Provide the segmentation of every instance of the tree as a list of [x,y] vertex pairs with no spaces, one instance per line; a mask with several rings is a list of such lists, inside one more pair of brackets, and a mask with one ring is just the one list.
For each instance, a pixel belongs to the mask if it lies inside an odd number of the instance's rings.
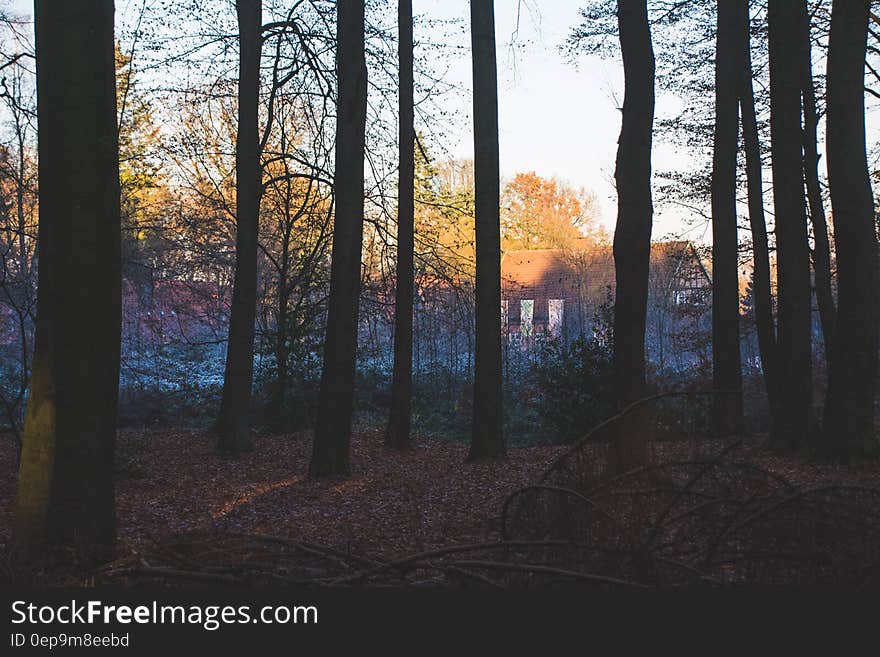
[[[616,406],[620,410],[646,395],[645,365],[645,337],[649,280],[650,245],[653,209],[651,191],[651,159],[654,106],[654,58],[645,0],[618,0],[618,17],[620,43],[624,68],[625,92],[622,113],[622,125],[618,146],[615,176],[618,194],[618,211],[613,244],[616,278],[616,296],[614,314],[613,374]],[[647,458],[647,445],[644,431],[639,430],[637,420],[633,426],[622,426],[609,452],[609,466],[612,471],[622,471],[645,464]]]
[[132,55],[123,51],[117,41],[115,57],[117,88],[117,110],[118,118],[122,227],[122,278],[138,284],[150,284],[153,270],[162,258],[155,247],[160,240],[156,239],[164,223],[165,205],[170,202],[162,171],[162,163],[155,155],[161,144],[160,130],[155,119],[153,106],[149,98],[141,91]]
[[812,426],[811,327],[811,292],[809,250],[806,217],[801,134],[801,104],[802,74],[801,59],[802,27],[806,10],[804,0],[793,2],[770,0],[768,4],[768,24],[771,116],[771,148],[777,244],[778,298],[778,337],[779,371],[785,373],[785,385],[780,386],[779,420],[771,442],[775,448],[785,450],[797,449],[808,439]]
[[505,451],[502,427],[502,361],[501,338],[500,195],[497,78],[494,15],[494,0],[470,0],[472,51],[474,125],[476,276],[474,389],[472,438],[468,460],[502,457]]
[[465,283],[469,288],[473,288],[475,272],[474,173],[473,160],[431,162],[425,148],[419,147],[416,154],[415,199],[415,233],[417,273],[444,280],[455,285]]
[[[256,315],[250,419],[273,431],[289,431],[310,424],[321,360],[315,357],[322,349],[330,265],[334,96],[335,21],[327,19],[334,6],[294,3],[288,7],[264,4],[259,107],[259,158],[262,165],[256,267]],[[183,88],[169,112],[164,159],[174,170],[170,192],[176,196],[175,212],[166,212],[161,228],[166,249],[158,277],[185,279],[201,292],[207,292],[216,334],[188,336],[178,331],[168,346],[149,341],[148,347],[171,357],[184,351],[199,361],[187,371],[211,381],[224,376],[236,256],[237,225],[235,158],[239,120],[238,75],[228,76],[225,57],[239,39],[235,12],[217,15],[217,28],[226,46],[204,67],[203,82]],[[146,356],[142,367],[151,368],[160,360]],[[191,311],[202,315],[203,303]],[[165,377],[167,369],[157,371],[157,377]]]
[[261,184],[260,148],[258,136],[258,111],[259,103],[262,11],[261,0],[236,0],[239,29],[238,127],[236,146],[236,261],[224,382],[220,410],[216,426],[219,449],[230,452],[240,452],[252,449],[249,422],[249,414],[253,376],[254,337],[257,288],[257,262]]
[[820,450],[827,455],[841,459],[878,452],[878,444],[874,434],[873,413],[875,378],[877,363],[877,242],[873,201],[866,154],[864,94],[864,73],[870,2],[866,0],[833,0],[827,70],[827,143],[828,171],[838,271],[838,308],[834,348],[831,353],[829,383],[824,416],[824,433]]
[[741,364],[740,353],[736,189],[738,104],[736,24],[736,0],[717,0],[717,20],[715,78],[715,127],[711,186],[713,243],[712,250],[712,329],[713,385],[715,392],[712,402],[713,429],[718,435],[725,436],[740,432],[743,421]]
[[502,194],[501,224],[502,246],[505,251],[516,249],[554,249],[570,247],[576,240],[597,232],[596,219],[595,197],[582,190],[576,190],[554,180],[543,178],[533,172],[518,173],[504,187]]
[[832,291],[830,251],[826,217],[820,182],[817,132],[819,119],[813,73],[812,56],[812,36],[811,21],[807,12],[803,12],[803,24],[801,34],[801,55],[803,115],[803,163],[810,222],[813,228],[814,247],[812,253],[816,297],[820,318],[827,361],[833,348],[833,331],[836,310]]
[[748,0],[737,0],[736,23],[738,63],[739,100],[746,174],[749,222],[752,241],[752,293],[759,352],[772,423],[775,425],[779,406],[779,374],[777,360],[776,330],[773,313],[769,251],[766,221],[764,210],[761,149],[756,111],[751,58],[749,9]]
[[367,91],[367,75],[364,47],[364,1],[340,0],[337,4],[337,45],[338,101],[335,164],[335,211],[330,285],[323,365],[319,394],[317,420],[309,475],[315,477],[345,475],[349,470],[349,451],[355,378],[364,208],[364,167]]
[[414,93],[413,52],[413,19],[412,0],[398,0],[399,54],[399,162],[397,251],[394,350],[391,408],[386,440],[388,446],[400,449],[408,447],[410,440],[412,385],[414,264],[415,166]]
[[[322,339],[325,297],[329,275],[329,250],[331,234],[329,187],[295,171],[289,158],[283,158],[265,167],[266,184],[262,195],[260,231],[260,260],[261,284],[258,290],[257,344],[272,365],[266,373],[268,393],[264,417],[275,431],[286,432],[301,426],[307,415],[300,385],[314,378],[309,354],[314,352]],[[269,141],[266,150],[289,151],[288,131],[296,131],[298,117],[280,111],[275,121],[279,135],[279,142]]]
[[35,8],[38,107],[39,189],[39,280],[36,343],[26,418],[15,513],[15,536],[24,547],[32,547],[47,539],[83,557],[105,557],[112,552],[115,540],[115,508],[113,472],[119,373],[121,305],[120,272],[120,194],[114,68],[114,9],[112,0],[68,3],[36,1]]
[[0,90],[0,104],[7,118],[8,133],[4,135],[0,147],[0,261],[0,311],[6,321],[0,320],[1,330],[14,336],[14,343],[0,359],[0,420],[10,428],[20,450],[26,397],[32,356],[37,292],[36,259],[37,208],[36,187],[37,161],[34,142],[36,109],[32,83],[31,54],[19,40],[23,27],[19,20],[0,12],[0,58],[3,74]]

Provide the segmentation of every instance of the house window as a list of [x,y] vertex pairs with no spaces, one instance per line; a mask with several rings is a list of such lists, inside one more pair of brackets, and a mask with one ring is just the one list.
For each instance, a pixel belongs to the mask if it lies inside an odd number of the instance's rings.
[[522,300],[520,306],[520,334],[523,339],[527,339],[532,336],[533,328],[534,304],[534,300]]
[[688,288],[675,291],[673,294],[673,301],[675,305],[688,305],[699,306],[704,304],[705,302],[704,290],[697,288]]
[[561,336],[562,332],[564,316],[564,299],[550,299],[548,305],[548,331],[552,337],[557,337]]

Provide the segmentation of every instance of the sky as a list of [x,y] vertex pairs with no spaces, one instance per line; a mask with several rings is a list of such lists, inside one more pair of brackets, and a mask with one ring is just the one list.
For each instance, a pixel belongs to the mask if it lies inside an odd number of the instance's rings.
[[[556,178],[572,186],[596,193],[601,223],[613,232],[616,212],[616,194],[612,180],[620,125],[619,104],[623,96],[623,71],[619,58],[580,57],[575,65],[559,50],[571,29],[580,22],[578,11],[583,0],[495,0],[496,33],[499,86],[499,133],[502,178],[511,178],[515,173],[533,171],[542,176]],[[416,46],[443,38],[460,47],[456,55],[444,63],[444,77],[461,92],[448,94],[440,101],[448,109],[460,116],[444,135],[445,152],[455,158],[472,158],[473,146],[470,128],[471,98],[471,63],[469,51],[469,0],[414,0]],[[655,205],[654,239],[674,234],[705,242],[710,235],[705,221],[699,220],[691,228],[682,210]],[[693,156],[655,139],[653,162],[655,171],[687,167]],[[460,29],[445,32],[441,37],[435,29],[419,26],[418,16],[458,20]],[[657,98],[657,114],[675,114],[677,99],[662,93]],[[880,141],[880,117],[876,110],[868,112],[869,143]],[[31,0],[8,0],[6,4],[18,14],[31,15],[33,6]],[[117,0],[117,12],[126,11],[136,0]],[[765,173],[765,185],[769,183],[769,175]],[[229,0],[211,0],[221,4]]]
[[[537,8],[536,0],[495,0],[497,57],[499,84],[499,134],[502,177],[510,178],[517,172],[534,171],[543,177],[555,177],[575,187],[583,187],[597,194],[603,224],[612,229],[616,210],[613,174],[620,117],[615,97],[621,97],[623,79],[621,65],[616,61],[604,61],[598,58],[582,59],[578,68],[567,62],[557,47],[563,43],[570,29],[578,23],[579,0],[554,0]],[[465,0],[414,0],[415,14],[460,18],[467,25],[470,4]],[[455,157],[473,157],[472,135],[467,121],[461,121],[462,129],[454,133],[450,149]],[[471,61],[461,56],[446,74],[466,88],[471,84]],[[470,97],[460,96],[457,101],[463,114],[470,115]],[[416,31],[416,39],[431,37]],[[510,47],[514,39],[519,47]],[[462,43],[468,43],[464,33]]]
[[[601,210],[601,223],[612,232],[616,216],[616,196],[613,175],[621,117],[619,109],[624,94],[623,71],[619,56],[611,59],[582,56],[573,65],[559,49],[572,29],[580,23],[579,10],[584,0],[495,0],[496,39],[499,85],[499,133],[502,177],[510,177],[518,172],[533,171],[545,177],[556,177],[572,185],[596,192]],[[655,197],[653,240],[673,236],[708,243],[712,240],[709,222],[701,217],[687,216],[687,211],[658,204]],[[655,138],[652,159],[654,171],[685,169],[693,164],[694,154]],[[414,0],[415,14],[456,17],[469,23],[468,0]],[[880,142],[880,104],[867,96],[866,126],[869,146]],[[675,116],[681,109],[681,100],[657,88],[656,116]],[[464,55],[448,73],[469,89],[471,80],[470,58]],[[460,134],[453,152],[459,157],[473,157],[472,134],[466,130]],[[820,124],[819,147],[820,157],[824,152],[824,135]],[[814,66],[822,71],[824,64],[814,52]],[[770,171],[764,171],[765,190],[771,183]],[[740,214],[746,214],[745,199],[740,200]],[[462,96],[458,102],[463,106],[471,100]],[[515,49],[509,47],[513,39],[521,46]],[[715,99],[709,95],[704,101],[712,105]],[[824,173],[824,157],[820,162],[820,173]]]
[[[566,62],[558,47],[577,23],[580,0],[555,0],[540,3],[536,0],[495,0],[497,55],[499,79],[499,130],[502,177],[509,178],[518,172],[534,171],[543,177],[555,177],[576,188],[583,188],[596,193],[602,223],[613,231],[616,209],[613,175],[620,115],[615,98],[622,98],[623,84],[622,67],[618,61],[582,57],[578,67]],[[462,49],[446,65],[445,77],[460,89],[442,100],[460,119],[446,134],[445,152],[450,156],[463,159],[474,157],[470,125],[471,101],[471,63],[469,51],[469,0],[414,0],[414,15],[461,20],[461,29],[452,31]],[[33,0],[9,0],[5,3],[18,15],[32,15]],[[416,26],[415,41],[429,42],[438,38],[438,33]],[[136,0],[116,0],[118,22],[120,13],[141,6]],[[228,0],[212,0],[224,5]],[[514,39],[519,47],[510,48]]]
[[[616,216],[616,192],[612,181],[621,119],[619,107],[623,97],[623,70],[619,58],[582,57],[574,64],[559,50],[572,28],[579,24],[580,0],[554,0],[540,3],[536,0],[495,0],[497,61],[499,85],[499,135],[502,178],[509,178],[518,172],[534,171],[543,177],[555,177],[577,188],[582,187],[596,194],[600,210],[600,222],[612,233]],[[465,0],[414,0],[414,14],[461,19],[467,26],[469,19],[469,3]],[[654,221],[654,239],[687,230],[680,210],[656,207]],[[683,165],[687,156],[656,142],[653,158],[655,171]],[[453,137],[450,149],[455,157],[472,157],[473,145],[468,121],[461,121],[461,129]],[[471,60],[461,56],[446,74],[469,90],[471,82]],[[657,113],[675,110],[676,99],[659,96]],[[460,96],[456,101],[461,112],[470,116],[470,97]],[[704,237],[702,224],[687,234],[697,239]],[[431,35],[416,30],[416,38],[430,39]],[[462,34],[462,44],[469,44],[468,35]]]

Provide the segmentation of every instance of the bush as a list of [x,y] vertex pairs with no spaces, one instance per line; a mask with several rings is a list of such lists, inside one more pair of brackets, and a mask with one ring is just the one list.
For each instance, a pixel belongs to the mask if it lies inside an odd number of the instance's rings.
[[135,427],[151,425],[197,427],[208,425],[214,419],[222,388],[224,361],[219,359],[210,350],[186,349],[164,346],[157,350],[126,354],[122,360],[119,393],[119,425],[125,427]]
[[545,346],[534,369],[535,389],[540,392],[537,399],[544,426],[552,430],[558,442],[568,442],[581,436],[598,423],[610,417],[613,412],[611,353],[609,348],[594,339],[582,336],[567,344],[562,341],[554,341]]
[[412,412],[413,430],[427,437],[449,440],[462,441],[470,440],[471,430],[473,383],[471,379],[442,366],[438,366],[430,371],[416,373],[413,378],[413,389]]

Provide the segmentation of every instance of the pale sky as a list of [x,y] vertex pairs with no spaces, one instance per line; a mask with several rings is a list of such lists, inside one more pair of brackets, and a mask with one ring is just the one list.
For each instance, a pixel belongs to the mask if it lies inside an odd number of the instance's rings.
[[[618,106],[623,96],[623,75],[620,60],[594,57],[581,57],[577,67],[566,61],[559,49],[572,27],[579,23],[578,11],[583,0],[495,0],[496,34],[498,53],[501,175],[508,178],[519,172],[534,171],[543,177],[555,177],[575,187],[583,187],[597,194],[603,224],[613,231],[616,208],[613,174],[620,120]],[[459,113],[460,119],[447,133],[446,152],[455,157],[472,158],[473,149],[470,116],[471,60],[469,50],[469,0],[414,0],[415,16],[461,19],[461,29],[451,32],[454,44],[462,47],[447,65],[446,78],[460,87],[460,93],[449,94],[443,102]],[[654,171],[688,166],[693,156],[656,140],[653,159]],[[682,212],[655,205],[654,238],[685,232]],[[868,112],[869,145],[880,141],[880,121],[876,109]],[[657,115],[675,113],[677,99],[660,94],[657,103]],[[33,4],[28,0],[12,0],[7,3],[14,12],[31,16]],[[708,241],[704,222],[686,233],[688,238]],[[437,39],[437,34],[416,26],[415,41]],[[117,12],[132,4],[132,0],[117,0]],[[770,184],[769,173],[765,173],[765,186]],[[510,48],[514,35],[518,48]],[[224,6],[228,0],[213,0]]]
[[[537,0],[495,0],[497,57],[499,82],[499,130],[502,177],[510,177],[517,172],[534,171],[545,177],[556,177],[575,187],[583,187],[596,193],[600,204],[602,223],[612,232],[616,215],[616,192],[613,185],[614,166],[621,118],[618,106],[623,97],[623,71],[619,59],[604,60],[598,57],[581,57],[576,67],[567,61],[559,49],[571,29],[579,23],[580,0],[555,0],[538,4]],[[469,23],[469,3],[465,0],[414,0],[415,14],[459,18]],[[655,214],[654,238],[681,231],[681,213],[657,207]],[[671,168],[682,163],[682,156],[657,143],[653,160],[655,169]],[[457,145],[449,147],[458,157],[473,157],[472,134],[464,120]],[[448,74],[469,88],[471,81],[471,60],[464,56]],[[658,112],[673,109],[675,101],[669,98],[658,98]],[[470,97],[460,97],[457,101],[464,112],[470,113]],[[517,40],[521,47],[514,50],[509,46],[517,27],[518,10],[520,6]],[[689,236],[699,239],[702,235],[691,232]],[[470,43],[465,33],[462,44]]]
[[[519,0],[495,0],[499,89],[499,131],[502,177],[511,177],[518,172],[534,171],[545,177],[556,177],[576,187],[585,187],[598,195],[603,223],[612,228],[616,209],[612,179],[617,138],[620,127],[620,113],[616,108],[613,94],[622,89],[622,71],[617,62],[585,58],[578,69],[565,62],[557,46],[563,42],[570,28],[577,24],[579,0],[555,0],[552,4],[544,2],[539,14],[528,9],[535,7],[534,0],[523,5],[519,18],[518,49],[509,47],[516,29]],[[466,25],[469,18],[468,0],[414,0],[414,13],[462,18]],[[472,135],[467,121],[463,121],[457,144],[449,146],[456,157],[473,157]],[[471,60],[464,57],[447,74],[468,89],[471,82]],[[458,100],[461,109],[469,118],[471,98],[462,95]],[[461,43],[470,43],[465,33]]]
[[[557,177],[574,186],[594,191],[600,200],[603,224],[613,232],[616,212],[616,192],[612,182],[621,117],[618,109],[624,90],[622,64],[618,58],[581,57],[576,68],[558,51],[572,28],[580,23],[578,12],[583,0],[495,0],[496,34],[499,83],[499,111],[501,168],[502,176],[533,170],[544,177]],[[691,229],[685,225],[685,211],[661,206],[655,201],[653,239],[673,234],[708,243],[712,240],[708,223],[699,218]],[[658,140],[656,132],[652,159],[654,172],[684,168],[693,163],[694,154]],[[413,0],[416,14],[459,17],[468,25],[469,5],[468,0]],[[869,149],[880,140],[880,107],[868,96],[867,124]],[[656,116],[673,116],[680,110],[681,100],[658,89]],[[470,59],[463,55],[459,66],[449,72],[469,88],[471,80]],[[462,133],[454,150],[460,157],[472,157],[472,134]],[[509,45],[516,29],[519,8],[518,42],[524,46],[514,52]],[[824,135],[820,124],[819,154],[824,153]],[[469,112],[470,97],[461,97],[458,102]],[[819,54],[814,52],[814,67],[824,68]],[[769,170],[764,173],[765,190],[772,184]],[[740,214],[745,214],[745,199],[741,199]],[[820,162],[820,173],[824,175],[824,157]],[[714,104],[714,98],[708,95],[704,102]],[[469,43],[465,33],[462,43]]]
[[[499,82],[499,111],[501,171],[503,177],[511,177],[518,172],[534,171],[543,177],[555,177],[573,186],[595,192],[598,198],[602,224],[613,230],[616,211],[616,195],[612,181],[620,119],[616,99],[622,99],[623,84],[622,67],[618,61],[582,57],[577,68],[566,62],[558,47],[577,23],[580,0],[554,0],[538,4],[538,0],[495,0]],[[460,119],[447,135],[446,152],[456,158],[473,158],[473,146],[470,128],[471,96],[471,71],[468,0],[414,0],[414,14],[437,18],[459,18],[463,29],[455,32],[463,49],[448,65],[447,78],[461,87],[462,93],[452,94],[443,101],[459,112]],[[18,15],[32,15],[32,0],[12,0],[5,3]],[[655,236],[677,229],[679,216],[665,222],[658,212]],[[116,0],[117,12],[133,11],[141,4],[132,0]],[[520,12],[517,50],[509,46],[516,30],[518,8]],[[430,40],[438,35],[417,29],[415,39]],[[662,149],[657,149],[656,164],[664,164]],[[228,0],[214,0],[225,7]]]

